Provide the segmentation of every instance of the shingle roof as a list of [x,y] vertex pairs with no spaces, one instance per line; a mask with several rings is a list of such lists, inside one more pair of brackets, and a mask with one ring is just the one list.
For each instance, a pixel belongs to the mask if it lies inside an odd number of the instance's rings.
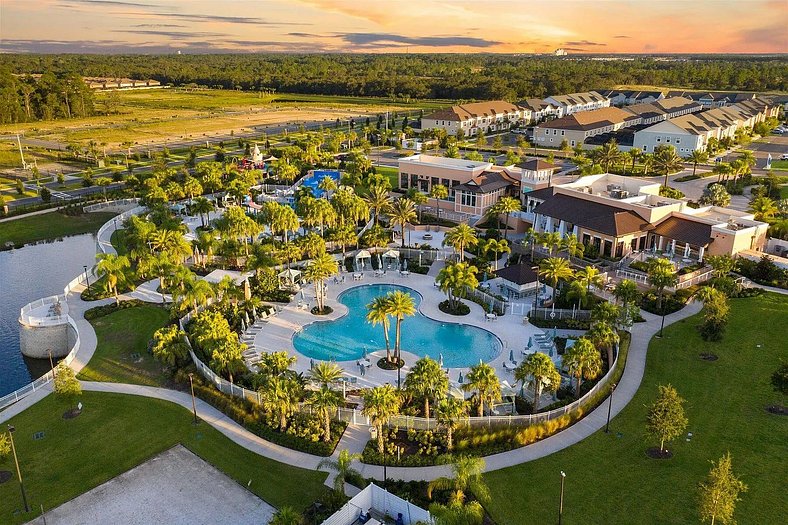
[[624,110],[614,107],[607,107],[594,110],[574,113],[565,117],[547,122],[539,126],[544,128],[574,130],[586,131],[621,123],[632,120],[638,120],[640,117]]
[[551,99],[562,105],[570,106],[571,105],[577,105],[604,101],[607,97],[595,91],[591,91],[587,92],[575,93],[563,95],[554,95],[547,98]]
[[672,216],[659,223],[654,227],[654,233],[682,243],[687,243],[697,246],[706,246],[712,242],[711,233],[712,225],[695,221],[680,217]]
[[499,269],[494,272],[496,276],[519,285],[536,282],[538,277],[537,273],[532,268],[531,264],[518,264]]
[[616,237],[650,229],[649,222],[633,211],[559,193],[549,198],[534,209],[535,213],[555,218],[600,233]]
[[536,158],[524,162],[520,165],[523,170],[536,171],[551,169],[558,169],[561,167],[554,164],[548,162],[541,159]]
[[508,186],[517,184],[519,182],[507,176],[504,172],[494,171],[485,171],[465,183],[456,185],[452,188],[456,191],[463,191],[475,193],[489,193]]
[[522,110],[521,108],[508,102],[507,101],[491,101],[472,103],[454,106],[436,112],[426,116],[424,118],[432,120],[441,120],[462,121],[482,117],[493,116],[508,113],[515,113]]
[[548,187],[530,191],[523,194],[528,198],[531,198],[544,201],[551,197],[555,194],[555,186]]

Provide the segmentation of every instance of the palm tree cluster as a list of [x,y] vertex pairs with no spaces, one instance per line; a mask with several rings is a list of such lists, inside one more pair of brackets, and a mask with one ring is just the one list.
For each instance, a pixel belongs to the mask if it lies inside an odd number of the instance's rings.
[[[386,362],[393,363],[398,367],[402,367],[402,361],[400,344],[401,338],[401,326],[405,318],[415,315],[417,309],[414,297],[408,293],[396,290],[384,296],[378,297],[367,305],[367,321],[374,325],[380,324],[383,328],[386,345]],[[395,323],[395,343],[393,357],[391,352],[389,335],[390,317]]]

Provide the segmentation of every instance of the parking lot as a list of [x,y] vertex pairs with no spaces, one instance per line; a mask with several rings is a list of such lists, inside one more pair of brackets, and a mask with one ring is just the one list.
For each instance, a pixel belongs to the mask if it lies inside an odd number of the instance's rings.
[[753,151],[757,161],[756,168],[763,168],[765,167],[768,154],[771,154],[773,161],[778,160],[782,154],[788,153],[788,134],[783,135],[771,135],[749,145],[748,148]]

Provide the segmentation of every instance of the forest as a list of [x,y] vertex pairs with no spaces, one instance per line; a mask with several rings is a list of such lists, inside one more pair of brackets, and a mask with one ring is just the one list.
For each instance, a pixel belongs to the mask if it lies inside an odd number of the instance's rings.
[[[782,57],[733,55],[729,56],[629,57],[625,60],[594,60],[589,58],[480,54],[342,54],[320,55],[267,54],[166,55],[60,55],[0,54],[0,122],[74,116],[73,97],[67,93],[76,86],[74,75],[152,79],[174,86],[195,85],[217,88],[311,94],[395,97],[405,99],[485,100],[490,99],[515,100],[625,85],[653,85],[692,89],[766,91],[788,91],[788,62]],[[20,75],[45,73],[48,81],[53,77],[68,87],[52,92],[49,86],[38,88],[28,103],[26,92],[31,86]],[[85,101],[78,111],[92,111],[89,98],[80,95]]]

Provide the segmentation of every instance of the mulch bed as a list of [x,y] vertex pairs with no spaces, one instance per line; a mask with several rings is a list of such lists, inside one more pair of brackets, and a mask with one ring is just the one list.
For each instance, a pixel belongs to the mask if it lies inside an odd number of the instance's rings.
[[673,453],[666,449],[661,451],[659,447],[652,447],[646,450],[646,455],[653,459],[669,459],[673,457]]
[[397,366],[397,363],[393,361],[388,361],[385,357],[377,360],[377,366],[384,370],[395,370],[402,367],[405,363],[404,359],[399,359],[399,366]]
[[311,313],[314,315],[327,315],[332,313],[333,309],[329,306],[325,306],[323,310],[319,310],[317,306],[313,307],[312,306]]
[[788,407],[781,405],[774,404],[766,407],[767,412],[777,415],[784,415],[782,416],[788,415]]
[[81,410],[75,408],[65,411],[63,414],[63,419],[70,420],[68,419],[73,419],[80,415],[81,414]]
[[0,470],[0,484],[7,482],[12,479],[13,475],[11,471],[2,470],[1,472]]
[[700,359],[711,362],[718,360],[719,358],[716,354],[710,353],[703,353],[699,354]]

